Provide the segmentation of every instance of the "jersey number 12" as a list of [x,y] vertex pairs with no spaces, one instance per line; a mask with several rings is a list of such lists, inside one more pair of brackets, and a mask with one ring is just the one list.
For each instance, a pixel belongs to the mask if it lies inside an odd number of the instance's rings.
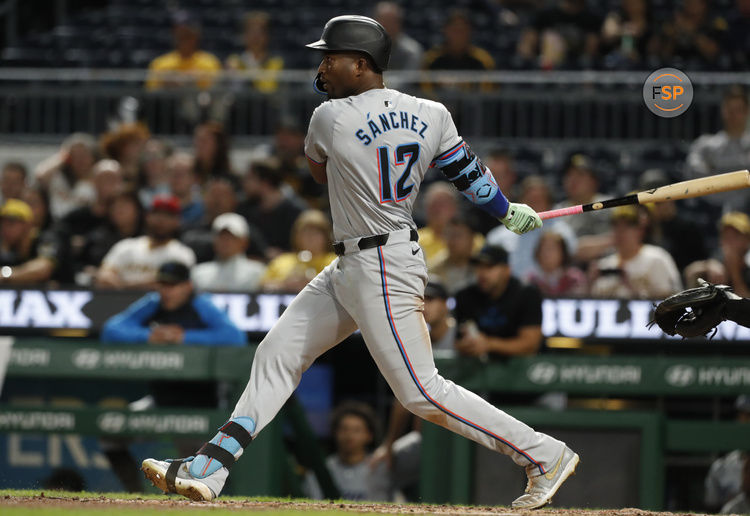
[[385,146],[377,147],[378,157],[379,180],[380,190],[380,202],[385,203],[394,201],[398,202],[407,198],[410,194],[415,184],[406,185],[413,166],[419,158],[420,147],[418,143],[411,143],[397,146],[395,150],[395,156],[394,167],[406,165],[403,172],[396,182],[395,187],[396,198],[393,195],[393,187],[391,183],[390,148]]

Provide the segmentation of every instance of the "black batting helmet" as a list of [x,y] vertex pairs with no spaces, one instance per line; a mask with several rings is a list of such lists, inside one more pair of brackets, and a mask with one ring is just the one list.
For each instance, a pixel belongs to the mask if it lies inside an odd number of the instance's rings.
[[381,24],[368,17],[356,15],[344,15],[333,18],[327,22],[323,30],[320,40],[305,46],[309,48],[326,51],[354,51],[363,52],[371,58],[379,72],[386,70],[388,65],[391,49],[391,39]]

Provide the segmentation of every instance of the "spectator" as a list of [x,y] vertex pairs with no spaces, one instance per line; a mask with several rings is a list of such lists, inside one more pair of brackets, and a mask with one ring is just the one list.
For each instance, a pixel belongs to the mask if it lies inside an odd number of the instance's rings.
[[43,189],[38,185],[25,188],[21,196],[21,200],[27,203],[31,209],[33,217],[32,222],[37,231],[41,232],[50,230],[52,225],[52,220],[50,210],[49,199]]
[[[737,170],[745,169],[750,158],[750,133],[747,129],[749,111],[747,92],[743,86],[733,85],[724,92],[721,105],[722,130],[715,134],[703,135],[693,142],[686,160],[686,174],[688,178],[698,177]],[[725,212],[732,211],[750,211],[746,191],[740,190],[706,197],[706,201],[720,208]]]
[[[352,500],[387,501],[391,499],[389,476],[385,465],[381,464],[373,468],[370,464],[370,450],[375,440],[377,431],[375,415],[371,408],[365,404],[356,402],[345,402],[338,406],[333,413],[331,429],[337,451],[326,459],[326,465],[343,499]],[[312,473],[307,473],[303,490],[310,499],[323,499],[323,492]]]
[[[472,30],[471,19],[468,13],[462,10],[453,10],[448,15],[443,25],[443,41],[442,45],[432,48],[425,54],[423,68],[430,71],[449,70],[470,70],[487,71],[495,68],[495,62],[487,51],[472,44]],[[465,90],[474,89],[477,82],[471,81],[462,81],[460,88]],[[424,83],[423,88],[428,92],[437,88],[429,83]],[[489,90],[491,85],[482,81],[479,85],[482,90]],[[456,87],[441,82],[440,88],[450,89]]]
[[428,268],[430,277],[442,283],[449,293],[453,294],[475,282],[474,266],[471,260],[474,251],[476,234],[468,218],[456,216],[449,222],[444,231],[444,236],[446,248],[442,251],[428,264]]
[[317,210],[307,210],[302,212],[295,222],[291,232],[291,237],[293,252],[284,253],[279,255],[270,262],[262,281],[264,290],[292,292],[298,292],[312,279],[337,257],[332,251],[332,230],[330,222],[324,213]]
[[536,286],[544,297],[580,295],[587,293],[586,275],[579,269],[571,265],[571,258],[565,237],[552,228],[544,230],[538,240],[535,255],[535,267],[527,273],[525,279],[527,283]]
[[522,33],[517,46],[517,54],[524,62],[533,67],[543,69],[566,68],[590,68],[596,64],[599,48],[599,33],[602,22],[587,6],[585,0],[559,0],[554,7],[540,11],[530,25]]
[[204,208],[198,178],[194,168],[194,160],[190,155],[183,153],[176,153],[167,160],[167,168],[168,181],[171,194],[176,197],[181,208],[180,215],[182,227],[187,227],[199,223],[204,213]]
[[724,49],[732,56],[732,69],[737,70],[748,70],[750,67],[750,61],[747,59],[750,54],[750,0],[735,0],[735,9],[730,13],[728,21],[729,28],[728,33],[728,37]]
[[113,343],[188,344],[206,346],[242,346],[246,344],[246,335],[231,322],[226,314],[220,311],[211,301],[207,295],[196,295],[190,277],[190,270],[183,262],[167,261],[160,266],[155,277],[157,292],[147,294],[142,298],[131,305],[123,312],[107,320],[103,327],[101,337],[103,341]]
[[630,205],[614,208],[611,217],[615,252],[593,263],[590,271],[592,278],[591,294],[598,297],[619,298],[642,298],[651,299],[664,298],[682,289],[679,273],[673,259],[663,248],[644,243],[648,229],[648,217],[644,209]]
[[605,57],[605,67],[617,69],[640,69],[647,57],[649,40],[652,34],[651,10],[646,0],[622,0],[620,8],[612,11],[606,16],[601,30],[602,52]]
[[123,124],[114,130],[104,134],[100,139],[100,146],[105,156],[116,161],[120,164],[124,181],[128,188],[135,190],[140,186],[139,171],[144,147],[150,136],[148,129],[142,123],[134,123],[130,124]]
[[61,243],[50,233],[40,234],[33,225],[33,214],[29,205],[19,199],[8,199],[0,209],[0,283],[7,284],[42,284],[53,278],[59,262],[65,259]]
[[167,174],[167,159],[172,155],[172,150],[170,146],[163,141],[156,138],[150,138],[144,145],[140,163],[138,185],[137,192],[143,206],[148,206],[152,203],[154,196],[169,194],[169,189]]
[[750,455],[744,453],[743,457],[741,477],[741,492],[725,504],[721,509],[720,514],[746,514],[750,513]]
[[536,287],[524,285],[511,274],[507,251],[499,246],[485,245],[474,258],[477,268],[477,282],[456,294],[454,315],[458,324],[459,332],[456,346],[459,353],[476,357],[531,355],[537,353],[542,340],[541,319],[542,321],[541,296]]
[[200,184],[204,184],[209,178],[224,177],[232,176],[232,172],[229,157],[229,138],[222,124],[213,120],[199,125],[194,129],[193,146],[195,159],[194,168]]
[[[574,154],[570,159],[566,167],[563,177],[563,189],[567,198],[553,207],[559,208],[591,203],[603,200],[609,197],[598,191],[600,186],[598,174],[592,162],[588,156],[581,154]],[[611,231],[608,214],[603,213],[591,213],[586,217],[571,217],[565,221],[573,230],[578,240],[575,256],[576,260],[584,263],[601,256],[611,247],[612,243]]]
[[66,214],[73,209],[87,204],[93,200],[95,195],[94,189],[91,183],[92,170],[96,157],[96,141],[92,136],[81,133],[75,133],[64,140],[59,152],[41,162],[34,171],[35,178],[47,193],[50,200],[50,209],[54,220],[60,219]]
[[680,9],[675,12],[673,18],[661,24],[661,30],[656,33],[650,43],[651,52],[660,58],[663,63],[692,69],[713,68],[722,61],[720,53],[721,49],[721,42],[726,36],[727,22],[723,18],[710,16],[707,0],[682,0]]
[[[703,260],[709,257],[706,244],[704,231],[697,229],[694,221],[688,216],[687,209],[678,207],[676,201],[665,201],[647,205],[651,218],[652,225],[649,243],[662,247],[672,256],[679,270],[683,271],[687,265],[697,260]],[[639,182],[639,190],[643,191],[666,185],[672,182],[666,174],[660,169],[650,169],[643,173]]]
[[244,191],[246,198],[237,208],[237,212],[246,218],[249,224],[259,229],[269,248],[267,252],[271,258],[284,251],[289,251],[290,247],[289,237],[296,219],[302,213],[303,208],[286,196],[282,190],[282,178],[277,160],[270,159],[263,161],[258,161],[251,164],[243,182]]
[[97,267],[102,263],[106,255],[115,244],[122,240],[136,237],[142,234],[144,214],[142,206],[136,195],[131,192],[121,192],[115,196],[108,205],[106,223],[97,227],[85,235],[85,243],[81,253],[78,266],[79,272],[76,276],[76,283],[87,286],[91,284],[96,274]]
[[71,238],[72,252],[72,260],[77,261],[84,243],[84,236],[98,228],[107,224],[108,214],[111,202],[116,195],[122,191],[123,185],[122,170],[120,165],[116,160],[106,159],[96,163],[93,169],[93,183],[95,191],[95,197],[91,203],[72,210],[59,222],[58,229],[66,238]]
[[382,1],[375,4],[374,17],[384,28],[391,38],[392,43],[388,69],[393,70],[416,71],[420,69],[422,65],[424,50],[421,44],[403,32],[403,19],[404,15],[402,7],[391,1]]
[[10,161],[5,163],[2,168],[2,173],[0,176],[0,203],[10,199],[20,199],[23,191],[26,187],[27,175],[27,169],[22,163]]
[[697,278],[703,278],[713,283],[724,283],[732,286],[736,294],[742,297],[750,297],[750,268],[745,260],[750,250],[750,217],[744,213],[738,212],[730,212],[721,217],[719,224],[719,241],[721,253],[721,262],[714,259],[699,261],[690,264],[685,270],[686,281],[689,286],[697,286]]
[[[214,77],[222,68],[220,60],[214,55],[199,49],[201,33],[200,22],[182,10],[173,17],[173,34],[175,50],[154,59],[149,66],[149,76],[146,82],[146,89],[151,90],[191,87],[195,86],[201,89],[207,89],[211,87]],[[176,77],[177,72],[180,76]]]
[[246,49],[240,54],[231,54],[226,61],[226,67],[231,70],[246,71],[262,71],[267,73],[259,78],[254,79],[252,83],[256,90],[265,93],[274,93],[278,87],[276,78],[277,72],[283,69],[284,61],[282,57],[271,53],[269,48],[270,38],[269,32],[270,26],[270,17],[268,13],[261,11],[253,11],[244,16],[243,27],[243,42]]
[[175,239],[180,224],[179,219],[180,209],[178,200],[174,197],[156,197],[146,217],[146,235],[122,240],[115,244],[106,255],[96,276],[96,286],[103,288],[148,288],[153,286],[158,268],[167,261],[180,261],[191,266],[195,264],[195,255],[191,249]]
[[[540,240],[542,236],[542,231],[534,231],[521,236],[509,231],[503,226],[498,226],[487,234],[487,242],[502,247],[509,252],[509,263],[513,275],[518,278],[526,278],[536,267],[534,257]],[[521,183],[520,188],[519,202],[530,205],[537,212],[550,210],[552,205],[552,191],[545,179],[540,176],[529,176]],[[559,218],[545,221],[543,230],[554,230],[565,238],[566,247],[572,255],[576,251],[578,242],[575,233],[565,220]]]
[[[328,198],[325,186],[316,183],[309,172],[308,163],[304,151],[305,133],[295,119],[285,118],[279,123],[274,134],[273,146],[271,152],[272,158],[278,160],[279,167],[284,183],[282,187],[286,196],[301,205],[306,202],[312,208],[324,209],[327,205]],[[297,199],[298,194],[302,199]]]
[[[740,450],[735,450],[715,460],[711,465],[704,483],[704,502],[707,509],[711,512],[717,512],[720,508],[722,513],[747,513],[749,510],[732,510],[725,512],[722,508],[744,491],[747,504],[748,487],[747,483],[748,479],[746,453]],[[750,423],[750,395],[740,395],[735,402],[735,406],[737,413],[736,418],[738,422],[746,424]]]
[[[453,186],[443,180],[432,184],[428,187],[424,195],[424,211],[426,222],[424,227],[419,228],[419,243],[425,253],[425,262],[430,263],[447,253],[444,237],[444,231],[450,221],[459,214],[459,208],[456,190]],[[474,250],[481,248],[484,241],[482,235],[475,235]]]
[[265,266],[262,262],[248,259],[245,255],[249,244],[250,228],[243,217],[235,213],[224,213],[213,220],[215,261],[199,264],[192,269],[192,279],[197,289],[204,290],[253,292],[259,290],[261,279],[265,272]]
[[452,316],[447,301],[449,297],[448,291],[445,286],[435,281],[431,281],[425,286],[424,297],[424,315],[425,321],[428,325],[433,350],[455,351],[456,329],[456,321]]
[[[203,197],[203,216],[199,222],[184,230],[181,237],[181,241],[190,247],[195,252],[198,263],[214,260],[214,239],[215,235],[212,226],[215,219],[223,214],[235,212],[238,206],[236,188],[233,182],[226,178],[209,179],[205,187]],[[250,256],[264,258],[267,247],[259,229],[250,226],[249,245],[247,252]]]

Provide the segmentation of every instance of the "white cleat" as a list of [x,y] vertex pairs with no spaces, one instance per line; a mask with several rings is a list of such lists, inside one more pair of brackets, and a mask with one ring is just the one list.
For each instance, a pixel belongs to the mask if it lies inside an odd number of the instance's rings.
[[[528,483],[524,494],[512,502],[511,508],[516,509],[522,509],[533,510],[544,506],[551,502],[552,498],[568,477],[574,474],[576,467],[580,461],[579,456],[566,446],[564,446],[563,452],[553,468],[546,473],[528,477]],[[538,472],[537,468],[533,469]]]
[[[211,501],[218,495],[223,487],[229,472],[223,467],[207,477],[198,479],[192,476],[188,470],[192,458],[181,461],[162,461],[149,458],[142,462],[142,469],[147,479],[151,481],[154,486],[166,493],[176,493],[195,501]],[[169,470],[173,463],[177,463],[172,469],[171,476]]]

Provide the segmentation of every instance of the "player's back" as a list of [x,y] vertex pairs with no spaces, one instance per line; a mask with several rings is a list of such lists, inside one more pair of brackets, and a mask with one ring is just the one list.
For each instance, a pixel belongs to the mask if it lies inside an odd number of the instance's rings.
[[335,239],[339,240],[389,232],[415,226],[411,214],[414,201],[425,174],[435,156],[460,142],[450,116],[444,105],[389,89],[373,89],[356,96],[328,101],[318,107],[312,117],[306,143],[307,156],[318,162],[328,161],[326,167]]

